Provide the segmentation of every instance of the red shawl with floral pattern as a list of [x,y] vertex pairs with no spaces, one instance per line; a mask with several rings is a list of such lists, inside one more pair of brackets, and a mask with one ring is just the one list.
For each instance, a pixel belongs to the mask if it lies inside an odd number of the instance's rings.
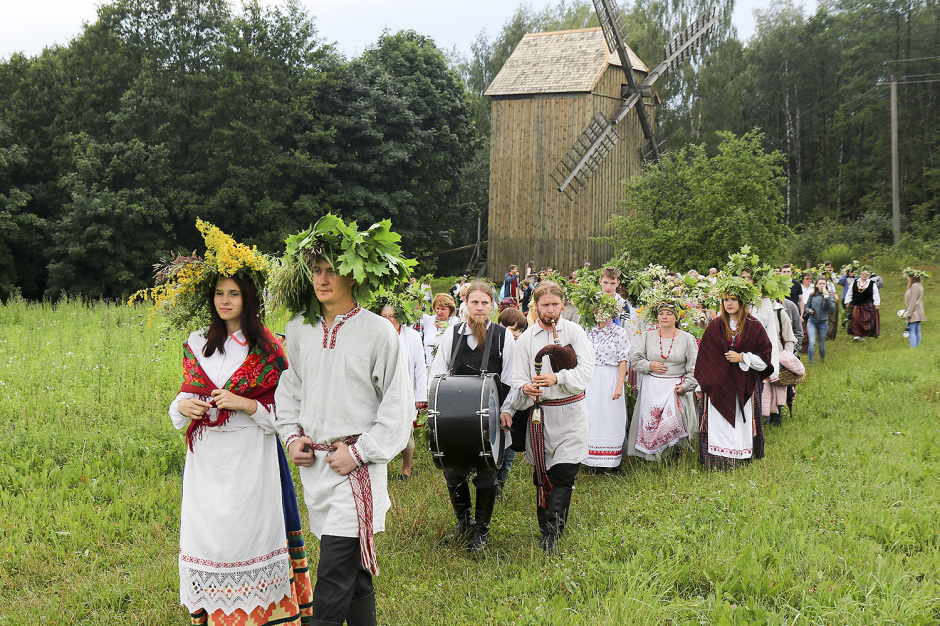
[[[222,388],[240,396],[254,400],[264,405],[267,410],[272,410],[274,405],[274,393],[281,373],[288,368],[285,352],[269,330],[265,328],[266,345],[259,345],[250,351],[247,357]],[[188,341],[184,346],[183,371],[181,392],[197,394],[202,400],[211,402],[211,392],[217,388],[200,365]],[[220,408],[217,421],[211,423],[208,419],[192,420],[186,431],[187,441],[192,452],[195,439],[201,438],[202,433],[206,428],[219,426],[228,421],[234,411]]]

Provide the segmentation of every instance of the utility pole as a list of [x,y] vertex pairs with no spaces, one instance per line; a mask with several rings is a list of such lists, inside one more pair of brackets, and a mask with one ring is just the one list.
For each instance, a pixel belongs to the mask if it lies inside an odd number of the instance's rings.
[[899,168],[897,89],[897,79],[893,73],[889,76],[890,80],[891,133],[892,163],[892,201],[893,217],[892,221],[893,241],[896,246],[901,240],[900,224],[900,191]]

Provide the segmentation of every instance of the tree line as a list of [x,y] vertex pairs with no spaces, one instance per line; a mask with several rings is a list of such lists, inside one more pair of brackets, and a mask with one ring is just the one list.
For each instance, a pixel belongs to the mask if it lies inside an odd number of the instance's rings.
[[[467,53],[441,51],[430,38],[412,31],[384,34],[358,57],[348,59],[318,37],[313,17],[294,2],[272,6],[249,1],[236,10],[224,0],[117,0],[99,7],[97,19],[67,45],[52,47],[33,57],[16,54],[0,62],[0,298],[17,289],[30,299],[67,293],[114,298],[147,284],[152,262],[172,251],[199,248],[196,216],[215,223],[241,240],[276,254],[287,234],[304,228],[328,211],[364,222],[390,218],[403,236],[406,253],[415,256],[473,242],[488,201],[489,107],[484,91],[525,33],[597,25],[592,4],[586,0],[565,1],[539,12],[522,5],[493,38],[482,32]],[[891,208],[888,73],[903,78],[899,94],[904,229],[926,238],[940,238],[940,165],[937,161],[940,78],[940,9],[934,1],[840,0],[823,4],[812,16],[786,1],[759,15],[756,35],[742,43],[730,22],[734,0],[720,1],[716,31],[690,62],[658,83],[657,123],[670,148],[693,159],[718,154],[724,131],[743,136],[759,127],[764,150],[782,154],[780,221],[809,232],[827,223],[858,224],[888,240]],[[662,57],[662,46],[698,14],[714,5],[703,0],[636,0],[623,8],[631,48],[652,68]],[[440,259],[436,271],[453,274],[465,260],[455,254]],[[704,152],[680,149],[696,143]]]

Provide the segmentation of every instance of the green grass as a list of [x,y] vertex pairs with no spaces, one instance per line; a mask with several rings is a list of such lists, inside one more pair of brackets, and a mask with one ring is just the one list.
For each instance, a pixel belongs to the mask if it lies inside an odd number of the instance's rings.
[[[531,474],[520,458],[494,514],[491,548],[486,556],[472,558],[443,539],[453,525],[441,473],[419,452],[412,481],[392,484],[393,507],[386,532],[379,536],[378,615],[381,624],[935,624],[940,622],[940,435],[937,430],[940,413],[940,295],[930,279],[926,283],[924,344],[912,351],[893,312],[902,306],[903,280],[891,275],[884,294],[882,337],[865,343],[848,342],[844,333],[829,345],[827,363],[810,366],[808,380],[800,386],[793,419],[768,433],[767,458],[729,473],[704,472],[691,455],[669,465],[629,464],[623,476],[579,476],[560,557],[549,560],[538,551]],[[68,301],[53,306],[11,302],[0,309],[0,624],[186,624],[189,616],[178,604],[177,548],[180,480],[185,444],[165,412],[177,388],[182,333],[147,327],[145,311],[114,305]],[[307,536],[312,561],[317,559],[316,540]],[[274,315],[271,325],[282,330],[283,318]]]

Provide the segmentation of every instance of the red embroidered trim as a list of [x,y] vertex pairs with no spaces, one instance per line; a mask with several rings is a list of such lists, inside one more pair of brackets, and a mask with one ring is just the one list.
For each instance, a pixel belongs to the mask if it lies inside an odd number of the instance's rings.
[[[335,349],[336,340],[338,331],[343,325],[347,321],[363,309],[357,304],[354,309],[347,313],[343,319],[333,327],[332,331],[326,326],[325,321],[321,319],[321,324],[324,332],[323,339],[323,348]],[[328,344],[328,335],[329,337],[329,347]]]
[[713,453],[720,452],[737,456],[751,455],[753,451],[752,449],[747,449],[741,450],[725,448],[709,444],[709,453]]
[[[349,482],[356,507],[359,530],[360,549],[363,566],[371,571],[373,575],[378,575],[379,571],[377,563],[374,535],[373,497],[371,490],[371,479],[368,465],[361,465],[348,474]],[[350,448],[352,455],[358,455],[353,447],[358,439],[358,435],[347,437],[344,441]],[[327,451],[331,452],[337,449],[333,446],[314,443],[313,448],[319,451]]]
[[593,448],[589,447],[589,456],[622,456],[622,448],[609,448],[605,449]]
[[543,406],[562,406],[574,403],[584,399],[586,393],[582,392],[582,393],[572,396],[566,398],[551,400],[543,400],[539,403]]
[[280,555],[288,553],[288,548],[285,546],[269,553],[269,554],[244,561],[229,563],[221,562],[217,562],[185,555],[180,552],[180,560],[184,562],[208,567],[221,568],[241,568],[265,561]]

